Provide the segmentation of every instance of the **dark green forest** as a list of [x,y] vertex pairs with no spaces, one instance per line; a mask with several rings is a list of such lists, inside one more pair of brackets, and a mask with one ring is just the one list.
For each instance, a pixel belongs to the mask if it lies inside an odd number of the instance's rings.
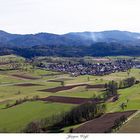
[[30,58],[38,56],[51,56],[68,57],[75,57],[92,56],[116,56],[120,55],[133,56],[139,56],[140,54],[140,46],[123,45],[118,43],[107,43],[101,42],[103,43],[96,43],[90,46],[72,46],[48,46],[44,45],[40,46],[24,47],[17,46],[19,47],[0,47],[0,55],[14,54],[28,58]]

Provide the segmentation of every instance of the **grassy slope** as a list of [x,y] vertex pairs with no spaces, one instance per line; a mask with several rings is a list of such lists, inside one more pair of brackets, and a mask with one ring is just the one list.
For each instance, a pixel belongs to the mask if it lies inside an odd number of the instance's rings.
[[7,109],[1,109],[0,112],[0,131],[14,132],[18,132],[22,129],[30,122],[34,120],[36,120],[51,116],[61,112],[69,110],[73,105],[64,104],[54,103],[47,103],[41,102],[37,101],[39,102],[27,102],[23,104]]
[[[33,120],[40,119],[43,117],[48,117],[48,115],[50,115],[69,109],[73,105],[60,104],[56,103],[50,104],[46,104],[42,102],[30,102],[19,105],[13,108],[11,108],[4,110],[2,109],[5,105],[8,102],[12,102],[16,100],[17,99],[23,98],[27,96],[29,97],[33,97],[34,95],[38,95],[41,97],[46,97],[52,95],[61,96],[82,97],[89,98],[93,96],[93,94],[99,94],[102,92],[93,90],[91,91],[87,91],[84,87],[80,87],[72,89],[72,90],[55,93],[41,92],[37,90],[53,87],[60,86],[60,83],[52,82],[46,82],[51,79],[56,79],[69,78],[68,74],[64,74],[53,76],[45,76],[38,80],[29,80],[19,79],[14,77],[8,76],[14,73],[18,73],[15,71],[7,71],[3,73],[0,73],[0,130],[2,131],[6,131],[13,132],[18,131],[25,126],[25,125]],[[127,110],[134,109],[139,109],[140,107],[140,102],[139,104],[140,96],[140,85],[136,85],[132,87],[131,88],[125,89],[119,91],[120,95],[120,99],[117,102],[113,103],[107,103],[107,111],[109,112],[118,111],[122,111],[119,106],[121,103],[126,101],[126,99],[129,99]],[[96,84],[105,83],[111,80],[115,80],[118,81],[127,77],[128,77],[127,73],[125,72],[118,72],[120,73],[115,73],[105,76],[86,76],[88,75],[70,78],[70,80],[65,80],[65,84],[74,84],[83,83]],[[45,86],[42,86],[22,87],[5,85],[3,84],[10,83],[23,83],[21,82],[41,84]],[[45,74],[56,73],[50,71],[40,70],[36,69],[38,70],[27,72],[25,72],[29,75],[36,76],[40,76]],[[134,76],[138,79],[140,79],[140,70],[138,69],[133,69],[131,72],[130,76]],[[17,95],[17,91],[21,91],[21,94]],[[88,77],[90,77],[90,81],[88,81]],[[67,132],[70,128],[66,128]]]
[[[106,103],[107,107],[107,112],[115,112],[119,111],[132,110],[140,110],[140,84],[139,84],[137,85],[136,85],[132,87],[126,89],[120,90],[119,91],[120,96],[119,100],[113,103]],[[140,122],[139,124],[140,120],[140,114],[133,120],[135,121],[130,121],[130,125],[128,122],[128,125],[125,126],[120,129],[120,132],[140,132],[139,129],[140,131]],[[124,109],[126,110],[122,110],[120,107],[120,104],[124,102],[126,102],[127,99],[129,99],[129,102],[127,104],[127,108]],[[78,125],[71,126],[67,127],[65,127],[61,130],[64,130],[65,133],[69,132],[70,128],[75,128],[79,126],[80,125],[82,125],[80,124]],[[137,125],[134,124],[138,123],[137,124]]]
[[120,107],[120,104],[124,102],[125,104],[127,99],[130,101],[127,103],[127,108],[124,110],[135,110],[140,109],[140,84],[136,84],[138,85],[135,85],[132,87],[126,89],[120,90],[119,91],[120,96],[118,101],[117,101],[113,103],[107,103],[107,110],[108,112],[123,111]]

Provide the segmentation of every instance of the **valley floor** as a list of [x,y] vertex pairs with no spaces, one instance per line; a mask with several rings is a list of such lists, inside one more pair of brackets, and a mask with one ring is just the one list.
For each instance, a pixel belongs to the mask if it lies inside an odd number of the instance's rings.
[[[101,76],[91,76],[87,75],[75,77],[71,77],[70,75],[58,72],[49,71],[37,69],[31,70],[30,68],[26,71],[14,70],[10,70],[0,71],[0,132],[21,132],[26,126],[30,122],[50,117],[57,114],[71,110],[71,109],[77,105],[72,103],[56,102],[39,101],[35,100],[31,101],[29,100],[20,104],[7,108],[8,105],[12,104],[18,100],[27,99],[31,99],[36,97],[41,98],[45,98],[51,96],[65,97],[82,98],[86,99],[91,98],[96,95],[97,96],[102,94],[105,88],[96,88],[98,87],[90,88],[86,88],[86,85],[96,85],[103,84],[107,83],[112,80],[117,81],[130,77],[134,77],[138,80],[140,80],[140,69],[131,69],[129,76],[127,72],[123,72],[113,73],[109,75]],[[137,84],[131,87],[119,90],[119,99],[115,102],[106,102],[107,108],[107,113],[116,112],[122,112],[130,110],[140,110],[140,84]],[[121,128],[119,132],[139,132],[139,130],[140,114],[138,114],[125,125]],[[45,89],[60,87],[62,86],[62,80],[65,86],[84,84],[82,85],[73,87],[69,89],[61,90],[54,92],[50,92]],[[69,132],[70,128],[77,128],[80,124],[77,125],[66,127],[62,129],[65,132]],[[120,104],[127,101],[127,106],[123,111],[120,107]],[[7,65],[1,65],[1,68],[5,69],[9,66]],[[46,90],[45,92],[42,90]]]

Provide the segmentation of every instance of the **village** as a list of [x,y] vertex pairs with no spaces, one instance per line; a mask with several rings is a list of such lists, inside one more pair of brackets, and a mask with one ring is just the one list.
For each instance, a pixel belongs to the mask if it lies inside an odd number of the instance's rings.
[[116,72],[120,72],[120,71],[124,72],[130,69],[135,66],[135,64],[132,60],[128,60],[122,59],[124,60],[118,60],[110,62],[102,63],[103,62],[99,63],[100,62],[92,64],[88,63],[90,64],[84,63],[80,63],[80,62],[76,64],[66,63],[56,63],[50,64],[47,66],[41,66],[44,67],[48,70],[51,70],[56,71],[69,73],[71,76],[88,75],[95,75],[100,76],[110,74]]

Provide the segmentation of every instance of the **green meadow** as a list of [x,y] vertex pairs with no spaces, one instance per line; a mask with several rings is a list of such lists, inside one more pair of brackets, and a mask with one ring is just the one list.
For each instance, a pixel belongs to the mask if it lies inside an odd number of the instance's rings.
[[74,105],[65,104],[41,102],[42,101],[37,101],[35,102],[27,102],[17,106],[6,109],[1,109],[0,112],[0,131],[3,132],[20,132],[20,130],[24,129],[26,125],[32,121],[38,120],[44,118],[49,117],[56,114],[70,110],[73,106]]

